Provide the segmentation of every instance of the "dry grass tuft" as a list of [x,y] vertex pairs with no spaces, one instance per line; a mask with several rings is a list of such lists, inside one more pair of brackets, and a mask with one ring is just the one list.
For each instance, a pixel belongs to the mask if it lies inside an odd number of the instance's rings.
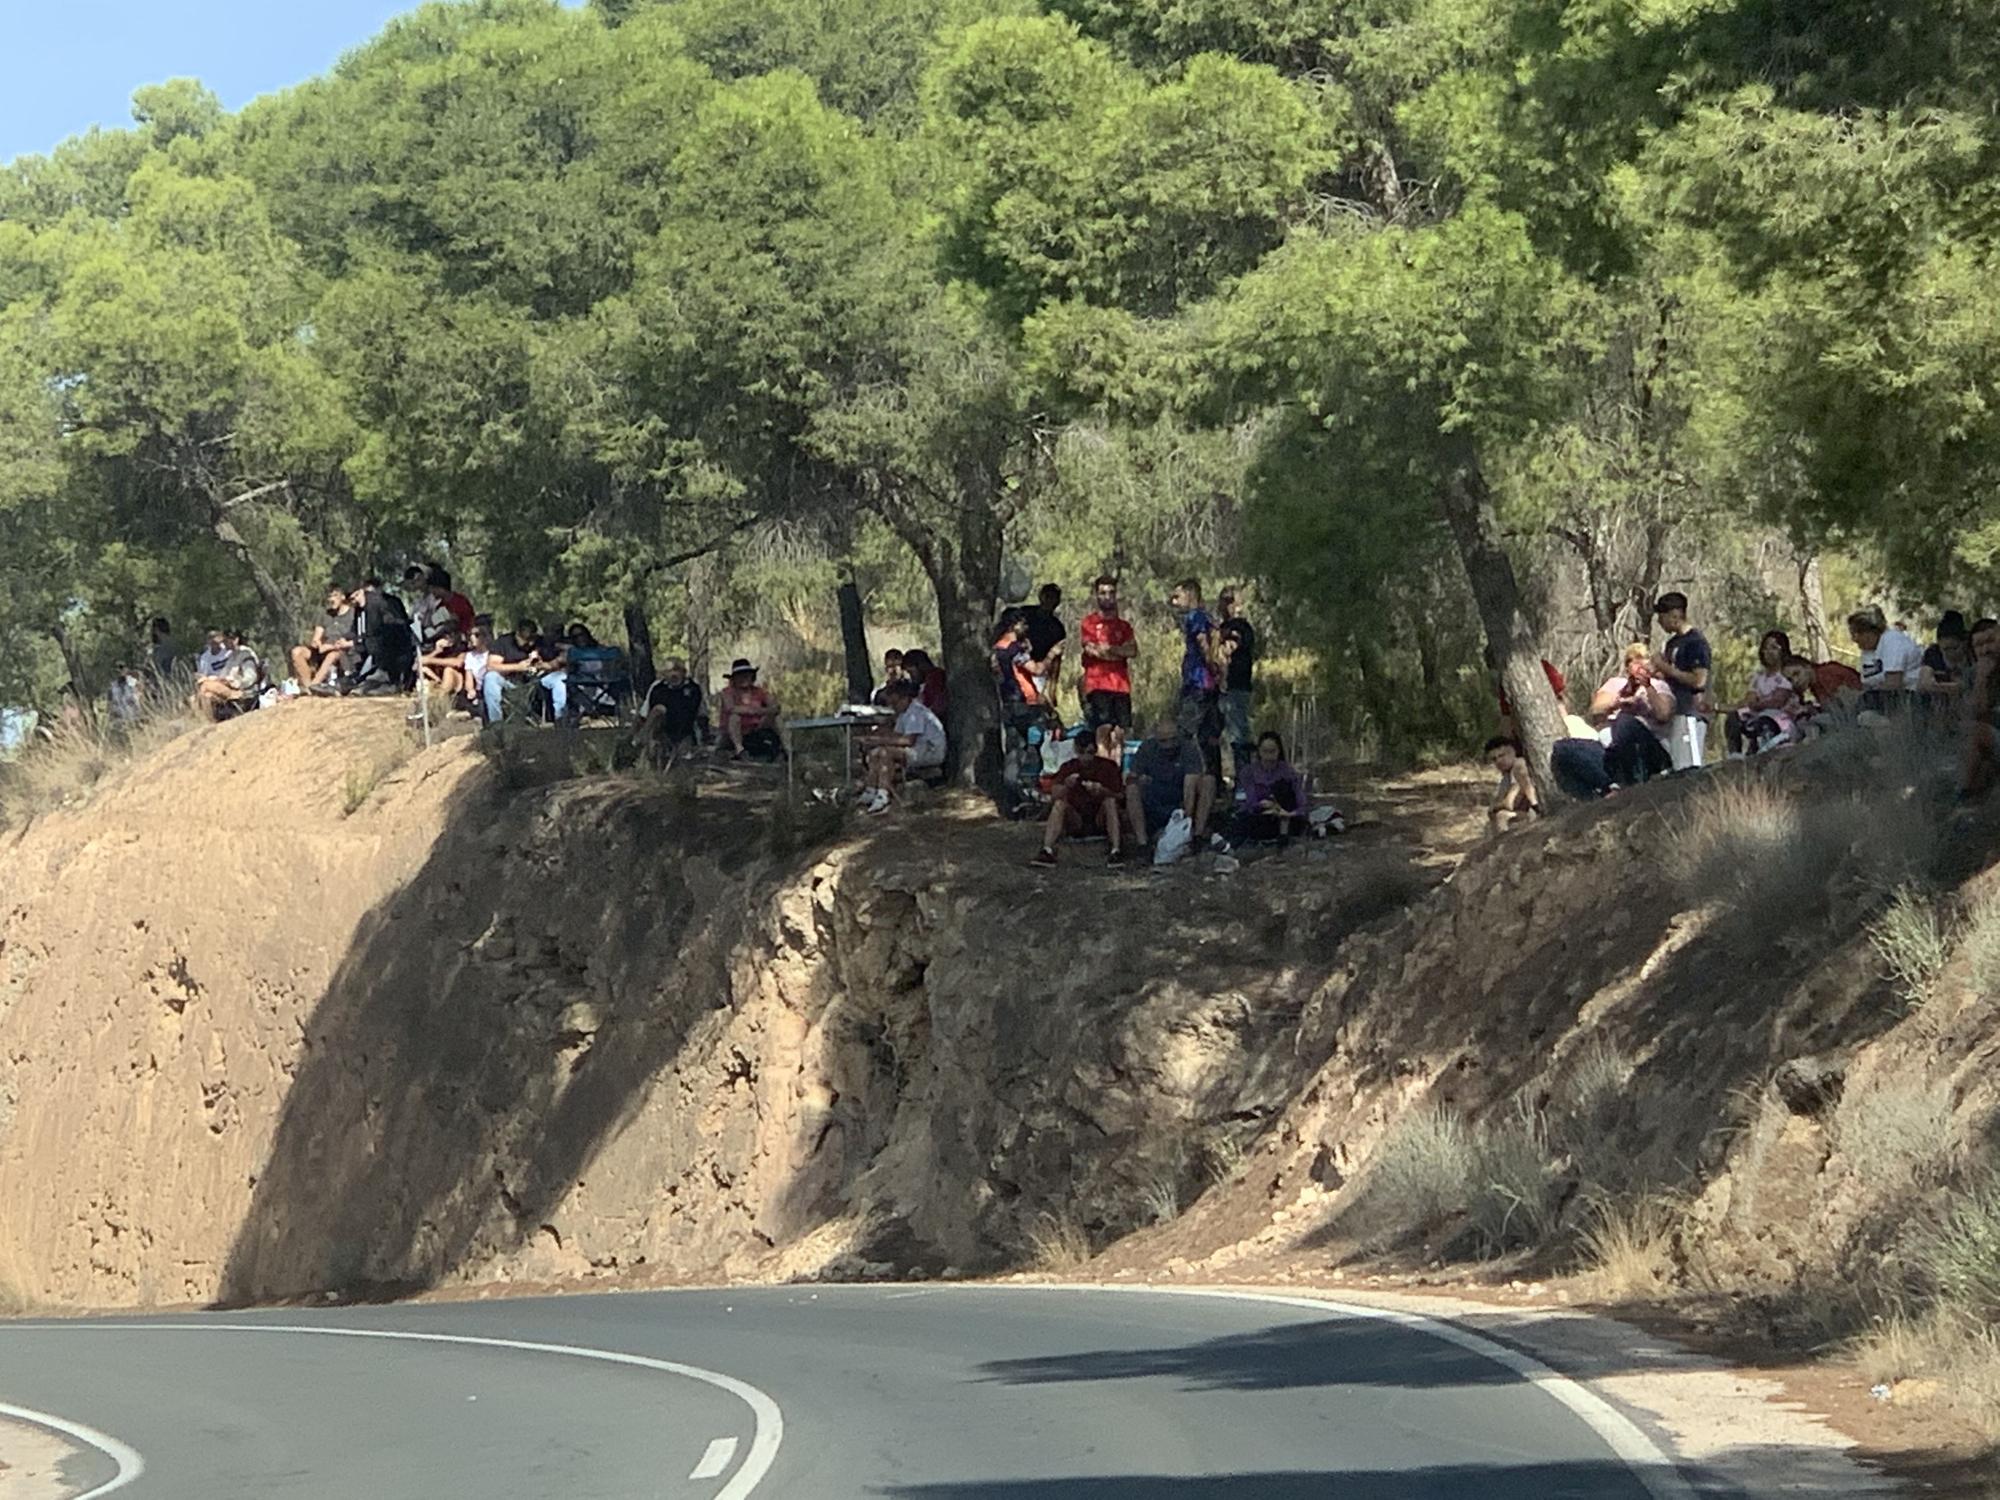
[[2000,995],[2000,892],[1995,892],[1975,903],[1967,917],[1961,938],[1962,949],[1966,957],[1974,990],[1981,996]]
[[1918,1084],[1894,1082],[1844,1095],[1832,1119],[1833,1140],[1858,1178],[1885,1193],[1938,1186],[1948,1180],[1958,1162],[1959,1152],[1950,1085],[1945,1082]]
[[1403,1239],[1462,1219],[1463,1229],[1452,1243],[1482,1257],[1543,1241],[1553,1228],[1556,1215],[1551,1200],[1553,1169],[1547,1142],[1533,1115],[1522,1109],[1501,1120],[1471,1124],[1432,1105],[1410,1111],[1387,1133],[1371,1160],[1365,1195],[1366,1213],[1387,1239]]
[[145,757],[200,724],[186,700],[184,689],[174,682],[163,686],[149,682],[141,689],[139,721],[128,726],[113,726],[105,716],[96,716],[77,725],[55,725],[45,736],[39,732],[11,759],[0,763],[0,826],[16,826],[58,808],[83,804],[118,768]]
[[1095,1251],[1088,1233],[1071,1213],[1044,1212],[1027,1231],[1027,1247],[1032,1268],[1045,1274],[1057,1275],[1072,1273],[1082,1268],[1094,1257]]
[[1586,1264],[1582,1279],[1591,1294],[1611,1301],[1642,1301],[1658,1299],[1672,1290],[1678,1277],[1677,1241],[1685,1210],[1678,1202],[1666,1197],[1646,1196],[1633,1199],[1599,1199],[1587,1207],[1579,1237]]
[[1932,899],[1918,889],[1906,886],[1898,890],[1885,910],[1869,925],[1870,940],[1897,982],[1898,989],[1912,1011],[1922,1007],[1929,999],[1936,980],[1951,955],[1954,935]]

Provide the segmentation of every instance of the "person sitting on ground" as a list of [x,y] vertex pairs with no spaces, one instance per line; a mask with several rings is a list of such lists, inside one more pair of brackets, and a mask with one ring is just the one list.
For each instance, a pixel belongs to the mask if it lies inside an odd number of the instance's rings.
[[350,664],[350,656],[356,649],[356,610],[348,590],[330,584],[325,596],[323,614],[315,623],[309,641],[290,650],[290,659],[293,677],[302,689],[307,689],[325,683]]
[[1966,687],[1974,660],[1970,642],[1970,635],[1963,612],[1948,609],[1941,617],[1933,644],[1924,651],[1920,665],[1917,691],[1934,699],[1951,699],[1959,697]]
[[702,686],[690,678],[686,662],[672,657],[648,691],[633,732],[633,742],[642,748],[655,765],[663,766],[678,752],[695,748],[705,738],[706,724]]
[[1208,777],[1203,755],[1191,736],[1184,734],[1177,714],[1166,714],[1156,721],[1153,735],[1137,746],[1126,781],[1127,813],[1137,845],[1145,848],[1178,810],[1186,813],[1197,837],[1207,830],[1215,795],[1215,783]]
[[1827,713],[1853,704],[1858,701],[1862,686],[1861,676],[1856,669],[1836,660],[1815,664],[1806,657],[1794,655],[1787,659],[1783,669],[1798,697],[1800,706],[1794,712],[1795,725],[1802,731],[1816,725],[1823,727],[1822,719]]
[[901,649],[892,648],[884,652],[882,682],[872,697],[873,707],[888,708],[888,685],[905,678],[905,654]]
[[2000,622],[1984,617],[1970,628],[1971,665],[1962,699],[1966,738],[1959,794],[1960,800],[1970,802],[1986,796],[2000,776]]
[[948,718],[950,699],[947,676],[943,669],[937,666],[926,651],[919,649],[905,651],[903,664],[906,678],[912,683],[920,702],[941,720]]
[[892,726],[885,730],[870,730],[858,738],[866,757],[865,787],[859,806],[866,813],[883,813],[892,805],[906,773],[938,769],[945,763],[946,733],[941,720],[918,700],[914,685],[906,680],[890,685],[889,703],[896,716]]
[[1266,731],[1257,738],[1251,760],[1238,773],[1242,802],[1232,817],[1227,837],[1230,842],[1283,840],[1305,831],[1307,807],[1304,782],[1286,760],[1283,739],[1274,731]]
[[1727,752],[1734,759],[1791,741],[1795,736],[1799,693],[1783,666],[1794,655],[1787,633],[1776,629],[1765,632],[1759,643],[1759,668],[1753,675],[1742,704],[1725,715],[1724,723]]
[[233,653],[229,641],[229,632],[220,627],[212,625],[205,630],[203,649],[197,654],[194,671],[196,680],[220,676]]
[[494,640],[490,627],[483,622],[475,624],[467,638],[467,646],[461,665],[458,690],[453,699],[454,705],[462,704],[467,711],[477,715],[484,700],[484,683],[491,665]]
[[739,658],[731,666],[726,685],[718,696],[720,745],[726,746],[732,758],[770,761],[782,758],[785,749],[779,726],[779,706],[774,694],[756,682],[758,669],[748,660]]
[[1915,640],[1902,630],[1889,627],[1880,606],[1869,606],[1850,615],[1847,622],[1850,635],[1861,653],[1861,708],[1879,713],[1895,712],[1907,706],[1919,683],[1923,653]]
[[1488,814],[1490,830],[1495,833],[1504,832],[1517,823],[1539,816],[1543,809],[1519,741],[1496,735],[1486,743],[1485,753],[1499,780]]
[[219,632],[229,653],[217,672],[197,678],[191,704],[197,714],[212,722],[242,713],[256,706],[264,686],[264,667],[256,653],[250,649],[241,630],[233,628]]
[[1074,756],[1055,773],[1050,790],[1050,807],[1041,847],[1029,863],[1040,869],[1058,864],[1057,845],[1065,838],[1085,837],[1102,830],[1109,842],[1108,863],[1115,866],[1123,862],[1122,830],[1119,807],[1126,789],[1116,761],[1098,753],[1096,733],[1086,725],[1073,732]]
[[149,625],[147,655],[150,673],[155,681],[164,683],[173,677],[178,657],[178,653],[170,622],[165,616],[154,616]]
[[1602,724],[1594,739],[1569,737],[1557,742],[1551,752],[1551,772],[1558,786],[1567,794],[1580,800],[1593,800],[1671,770],[1671,761],[1663,740],[1674,713],[1674,696],[1652,673],[1652,650],[1642,641],[1626,647],[1623,671],[1605,682],[1593,697],[1590,716]]

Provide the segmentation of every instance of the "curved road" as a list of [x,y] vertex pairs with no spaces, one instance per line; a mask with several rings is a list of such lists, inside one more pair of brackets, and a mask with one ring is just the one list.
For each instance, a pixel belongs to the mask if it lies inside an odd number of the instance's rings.
[[194,1500],[596,1500],[860,1500],[1298,1500],[1304,1496],[1359,1500],[1683,1500],[1692,1493],[1635,1425],[1592,1395],[1505,1349],[1446,1325],[1282,1299],[1086,1289],[826,1286],[0,1325],[0,1410],[33,1415],[95,1440],[67,1468],[73,1495]]

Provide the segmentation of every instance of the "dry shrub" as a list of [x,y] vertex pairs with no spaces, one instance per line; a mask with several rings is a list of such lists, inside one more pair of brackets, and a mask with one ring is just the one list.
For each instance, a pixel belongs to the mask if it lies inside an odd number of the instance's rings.
[[2000,1178],[1988,1173],[1951,1198],[1938,1222],[1917,1235],[1912,1259],[1942,1311],[1984,1331],[2000,1326]]
[[1982,1428],[1988,1436],[2000,1436],[2000,1178],[1989,1171],[1946,1199],[1935,1218],[1912,1234],[1908,1250],[1919,1300],[1881,1323],[1855,1350],[1863,1373],[1871,1384],[1913,1382],[1917,1399],[1936,1400]]
[[1902,1313],[1888,1318],[1852,1348],[1862,1377],[1870,1385],[1887,1385],[1897,1403],[1941,1404],[1977,1427],[1989,1438],[2000,1437],[2000,1336],[1991,1328],[1973,1326],[1944,1309],[1934,1308],[1918,1313]]
[[1433,1105],[1409,1111],[1386,1135],[1371,1159],[1365,1194],[1365,1213],[1386,1239],[1399,1240],[1461,1218],[1464,1228],[1451,1244],[1483,1257],[1542,1242],[1553,1229],[1556,1215],[1551,1200],[1553,1169],[1547,1142],[1532,1115],[1522,1109],[1501,1120],[1472,1124]]
[[1981,996],[2000,996],[2000,892],[1995,892],[1975,903],[1967,917],[1961,940],[1975,993]]
[[1680,1204],[1669,1198],[1654,1195],[1627,1199],[1601,1198],[1587,1205],[1579,1235],[1586,1266],[1582,1277],[1591,1293],[1608,1300],[1653,1300],[1671,1291],[1678,1275],[1677,1241],[1685,1212]]
[[1094,1251],[1089,1234],[1071,1212],[1042,1213],[1027,1230],[1027,1247],[1031,1265],[1035,1270],[1048,1274],[1068,1274],[1079,1270],[1093,1258]]
[[1847,848],[1847,832],[1839,818],[1813,813],[1782,790],[1766,782],[1731,777],[1703,790],[1684,813],[1677,842],[1683,850],[1682,877],[1690,903],[1718,902],[1754,922],[1774,924],[1779,930],[1802,914],[1826,909],[1828,876]]
[[1869,939],[1895,979],[1900,993],[1913,1011],[1925,1004],[1952,951],[1953,933],[1932,899],[1918,889],[1906,886],[1897,891],[1887,907],[1869,926]]
[[164,685],[148,681],[141,688],[139,721],[127,726],[113,726],[105,716],[94,716],[77,725],[54,725],[46,736],[37,732],[10,761],[0,762],[0,826],[14,826],[64,806],[82,804],[117,768],[150,754],[200,723],[186,700],[184,687],[174,681]]
[[1877,1087],[1845,1093],[1832,1119],[1832,1137],[1857,1177],[1885,1192],[1936,1186],[1948,1180],[1959,1158],[1950,1086],[1947,1082],[1921,1083],[1887,1082]]
[[1922,885],[1932,870],[1942,839],[1942,819],[1935,802],[1908,789],[1829,795],[1819,786],[1795,797],[1772,782],[1740,777],[1721,778],[1694,797],[1677,830],[1683,893],[1691,905],[1716,903],[1759,931],[1790,935],[1817,948],[1817,934],[1801,933],[1801,922],[1820,922],[1851,902],[1868,911],[1901,890]]

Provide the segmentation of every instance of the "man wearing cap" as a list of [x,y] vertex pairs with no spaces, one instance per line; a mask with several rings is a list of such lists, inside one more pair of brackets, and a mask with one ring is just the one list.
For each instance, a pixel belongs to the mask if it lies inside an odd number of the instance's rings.
[[1036,868],[1052,868],[1059,862],[1055,847],[1064,837],[1080,837],[1101,829],[1109,840],[1108,864],[1123,864],[1122,831],[1119,809],[1123,796],[1123,778],[1115,761],[1098,753],[1095,732],[1086,726],[1074,731],[1075,756],[1056,772],[1051,789],[1051,804],[1042,846],[1029,863]]
[[733,758],[769,760],[781,759],[785,751],[778,726],[779,706],[773,694],[756,682],[758,668],[746,659],[739,658],[732,663],[727,684],[717,697],[721,742],[727,746]]
[[1667,746],[1674,771],[1697,769],[1705,763],[1706,720],[1700,704],[1709,684],[1712,664],[1711,648],[1702,633],[1687,622],[1688,600],[1683,592],[1664,593],[1655,604],[1655,615],[1668,637],[1653,671],[1671,690],[1675,708],[1667,732]]

